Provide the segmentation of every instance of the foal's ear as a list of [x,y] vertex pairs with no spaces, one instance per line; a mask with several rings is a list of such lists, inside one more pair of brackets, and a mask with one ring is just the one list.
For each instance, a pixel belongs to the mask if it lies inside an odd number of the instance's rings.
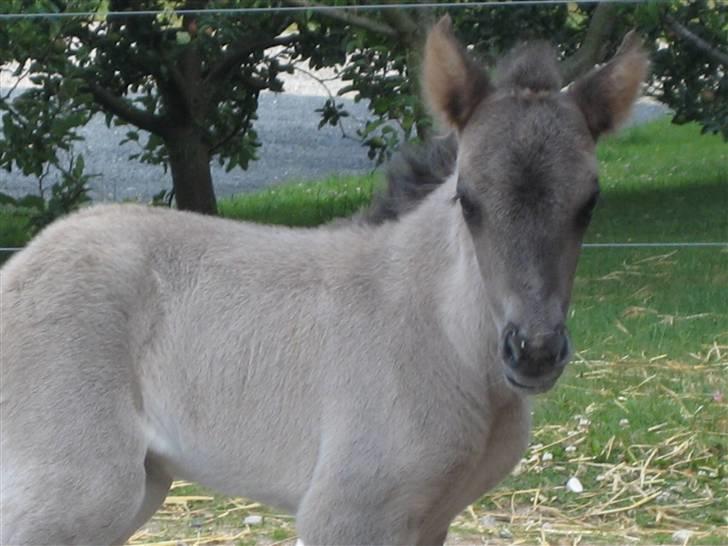
[[423,74],[423,87],[426,100],[432,112],[453,129],[462,129],[481,100],[487,95],[491,88],[487,74],[469,57],[464,48],[455,37],[452,28],[452,22],[449,16],[444,16],[429,32],[425,47]]
[[585,117],[589,128],[595,140],[600,135],[616,128],[627,118],[636,99],[649,68],[648,56],[643,48],[641,39],[634,31],[630,31],[624,38],[615,56],[609,62],[576,81],[569,90]]

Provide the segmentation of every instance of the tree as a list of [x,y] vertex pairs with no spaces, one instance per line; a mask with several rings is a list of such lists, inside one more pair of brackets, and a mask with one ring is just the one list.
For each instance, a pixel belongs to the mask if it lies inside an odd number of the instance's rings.
[[728,3],[708,0],[692,0],[680,2],[652,5],[638,9],[635,14],[635,24],[644,29],[653,42],[659,44],[653,55],[653,94],[673,109],[675,123],[697,122],[701,124],[704,132],[721,133],[724,140],[728,140]]
[[[307,31],[287,31],[295,20],[287,14],[268,14],[252,18],[221,17],[211,14],[176,16],[174,9],[203,9],[211,3],[207,0],[118,0],[98,1],[34,0],[4,2],[0,10],[91,11],[94,16],[57,19],[24,19],[8,24],[0,43],[0,60],[18,62],[16,73],[28,72],[38,87],[27,91],[11,103],[6,96],[1,99],[4,138],[0,145],[0,162],[7,170],[14,164],[25,173],[41,176],[48,163],[59,165],[58,150],[69,149],[71,142],[79,137],[77,131],[95,112],[105,112],[107,123],[130,125],[126,140],[139,141],[141,148],[136,158],[145,162],[169,164],[172,174],[177,207],[212,214],[217,211],[209,161],[214,157],[228,168],[246,167],[259,144],[253,127],[259,94],[263,89],[280,90],[279,72],[290,69],[290,60],[298,54],[294,47]],[[163,15],[143,17],[106,14],[135,10],[163,10]],[[144,142],[140,137],[140,130],[149,134]]]

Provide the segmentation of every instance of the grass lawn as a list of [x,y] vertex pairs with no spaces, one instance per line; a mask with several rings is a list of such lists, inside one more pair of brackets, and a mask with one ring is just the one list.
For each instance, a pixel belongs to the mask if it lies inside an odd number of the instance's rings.
[[[451,544],[728,544],[728,248],[583,249],[569,323],[577,353],[557,388],[535,401],[533,442],[518,469],[506,481],[463,513],[452,526]],[[587,239],[591,242],[647,242],[728,241],[728,146],[717,137],[701,136],[694,125],[678,127],[663,121],[627,131],[600,144],[603,196]],[[295,535],[293,520],[256,503],[217,496],[193,485],[178,482],[164,506],[149,525],[132,539],[133,544],[280,544]],[[222,201],[220,207],[223,216],[310,226],[352,211],[367,202],[377,177],[349,177],[312,184],[295,184]],[[0,213],[0,246],[8,245],[7,218]],[[585,488],[580,494],[568,491],[564,483],[575,476]],[[263,525],[246,525],[245,516],[264,515]]]
[[271,188],[261,191],[221,200],[219,205],[220,213],[224,217],[248,220],[258,222],[296,226],[316,226],[336,218],[348,216],[370,202],[374,190],[379,180],[378,175],[362,176],[334,177],[315,183],[297,183]]

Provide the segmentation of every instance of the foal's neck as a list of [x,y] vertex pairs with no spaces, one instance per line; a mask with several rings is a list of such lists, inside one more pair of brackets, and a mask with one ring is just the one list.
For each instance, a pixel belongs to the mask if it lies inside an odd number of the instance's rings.
[[490,314],[485,294],[486,288],[477,261],[471,233],[463,218],[461,207],[455,200],[456,178],[452,177],[431,193],[415,210],[401,218],[391,233],[391,251],[396,253],[396,276],[410,283],[406,288],[412,292],[414,297],[422,302],[422,308],[433,309],[437,316],[437,323],[448,338],[462,363],[488,376],[488,381],[500,381],[500,369],[496,367],[498,331]]

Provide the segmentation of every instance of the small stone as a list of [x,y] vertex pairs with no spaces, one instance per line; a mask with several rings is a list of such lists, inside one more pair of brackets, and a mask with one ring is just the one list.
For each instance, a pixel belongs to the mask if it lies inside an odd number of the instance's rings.
[[572,445],[570,445],[565,448],[565,452],[569,454],[571,454],[575,452],[576,450],[576,446]]
[[514,538],[512,532],[507,528],[505,527],[500,530],[499,534],[500,538],[506,539],[510,539]]
[[490,529],[495,528],[496,524],[496,521],[494,517],[490,515],[482,516],[479,520],[480,525],[486,529]]
[[578,493],[582,493],[584,490],[583,486],[578,478],[574,477],[570,477],[566,484],[566,489],[571,492]]
[[528,461],[526,459],[522,459],[516,466],[512,471],[511,473],[513,476],[517,476],[523,473],[524,469],[527,464]]
[[672,534],[672,540],[676,542],[683,543],[687,542],[691,537],[693,533],[691,530],[685,529],[680,529]]
[[263,521],[263,516],[257,515],[250,515],[245,517],[243,522],[245,525],[256,526],[262,525]]
[[542,462],[549,462],[553,460],[553,454],[550,452],[544,452],[541,459],[542,459]]
[[663,492],[662,492],[657,496],[656,501],[659,504],[668,504],[674,501],[675,499],[675,495],[674,495],[669,492],[665,491]]
[[622,418],[619,422],[619,426],[623,428],[625,428],[629,426],[629,420],[625,418]]

